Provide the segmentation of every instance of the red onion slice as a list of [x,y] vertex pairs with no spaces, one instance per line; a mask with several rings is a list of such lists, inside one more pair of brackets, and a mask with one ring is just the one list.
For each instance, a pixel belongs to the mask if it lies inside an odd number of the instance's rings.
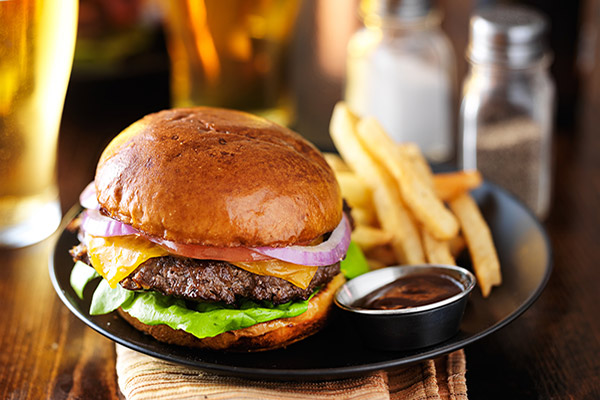
[[96,210],[100,208],[99,204],[97,200],[95,185],[95,181],[91,181],[81,193],[79,197],[79,201],[82,206],[87,209],[91,209]]
[[171,253],[186,257],[200,259],[211,259],[228,261],[232,262],[241,261],[255,261],[271,259],[271,257],[252,251],[252,249],[243,247],[235,247],[231,248],[206,246],[190,244],[182,244],[146,235],[128,225],[101,214],[98,210],[87,209],[82,212],[82,221],[80,227],[82,231],[93,236],[104,237],[124,236],[137,234],[162,247]]
[[311,266],[326,266],[336,263],[344,258],[350,243],[351,230],[350,225],[344,214],[339,224],[333,231],[328,240],[316,246],[291,246],[279,248],[263,247],[252,249],[256,252],[284,261],[296,264]]
[[137,230],[130,226],[100,214],[99,210],[91,209],[87,209],[82,214],[81,230],[93,236],[109,237],[116,236],[123,236],[135,234],[140,234]]

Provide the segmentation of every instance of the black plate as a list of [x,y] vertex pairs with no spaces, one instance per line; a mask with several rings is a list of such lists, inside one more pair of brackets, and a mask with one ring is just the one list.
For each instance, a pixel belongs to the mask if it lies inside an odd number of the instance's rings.
[[[272,379],[288,379],[319,380],[352,376],[380,369],[390,369],[441,355],[463,347],[503,327],[520,315],[538,298],[548,279],[551,271],[551,248],[544,229],[531,213],[506,192],[491,184],[485,184],[473,193],[493,234],[501,262],[504,282],[499,288],[494,288],[489,299],[483,299],[476,287],[470,299],[458,334],[446,341],[434,346],[413,351],[386,352],[373,350],[364,345],[352,330],[347,327],[335,312],[329,326],[316,335],[281,350],[250,354],[234,354],[195,350],[161,343],[137,331],[114,313],[102,316],[92,316],[88,314],[89,304],[94,285],[88,285],[83,301],[79,300],[69,285],[69,277],[73,262],[67,251],[77,242],[76,236],[64,230],[61,234],[50,262],[50,273],[53,284],[60,298],[75,315],[92,328],[114,341],[132,349],[151,356],[221,374]],[[63,226],[79,211],[75,207],[65,218]]]

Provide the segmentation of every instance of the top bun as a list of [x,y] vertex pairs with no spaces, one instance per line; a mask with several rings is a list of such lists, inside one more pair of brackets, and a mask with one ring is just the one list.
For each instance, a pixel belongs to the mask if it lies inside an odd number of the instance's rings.
[[200,107],[168,110],[149,115],[134,123],[114,138],[101,155],[95,177],[98,202],[108,215],[149,235],[181,243],[225,247],[282,246],[310,241],[334,229],[341,219],[342,205],[340,190],[333,172],[316,148],[291,130],[254,115],[223,109]]

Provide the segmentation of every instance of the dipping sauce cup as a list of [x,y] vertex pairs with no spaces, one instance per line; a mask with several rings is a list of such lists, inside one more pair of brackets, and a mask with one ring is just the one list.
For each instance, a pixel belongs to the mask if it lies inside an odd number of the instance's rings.
[[430,346],[447,340],[458,332],[469,294],[475,285],[475,278],[472,273],[462,267],[441,265],[410,265],[384,268],[367,273],[349,281],[337,291],[334,302],[343,312],[347,323],[354,329],[358,331],[365,344],[373,348],[393,351],[414,349]]

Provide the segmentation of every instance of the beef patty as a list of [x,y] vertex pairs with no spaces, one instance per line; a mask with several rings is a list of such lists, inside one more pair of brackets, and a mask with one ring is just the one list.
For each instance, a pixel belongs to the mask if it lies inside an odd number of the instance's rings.
[[[340,272],[339,262],[329,266],[319,267],[309,285],[306,289],[302,289],[281,278],[254,274],[223,261],[203,260],[170,256],[149,259],[141,264],[136,270],[120,282],[122,287],[129,290],[150,290],[190,300],[221,301],[231,304],[239,298],[247,298],[255,300],[267,300],[275,304],[280,304],[297,299],[307,300],[316,288],[324,285]],[[80,260],[90,264],[84,246],[80,245],[72,248],[71,253],[75,260]]]

